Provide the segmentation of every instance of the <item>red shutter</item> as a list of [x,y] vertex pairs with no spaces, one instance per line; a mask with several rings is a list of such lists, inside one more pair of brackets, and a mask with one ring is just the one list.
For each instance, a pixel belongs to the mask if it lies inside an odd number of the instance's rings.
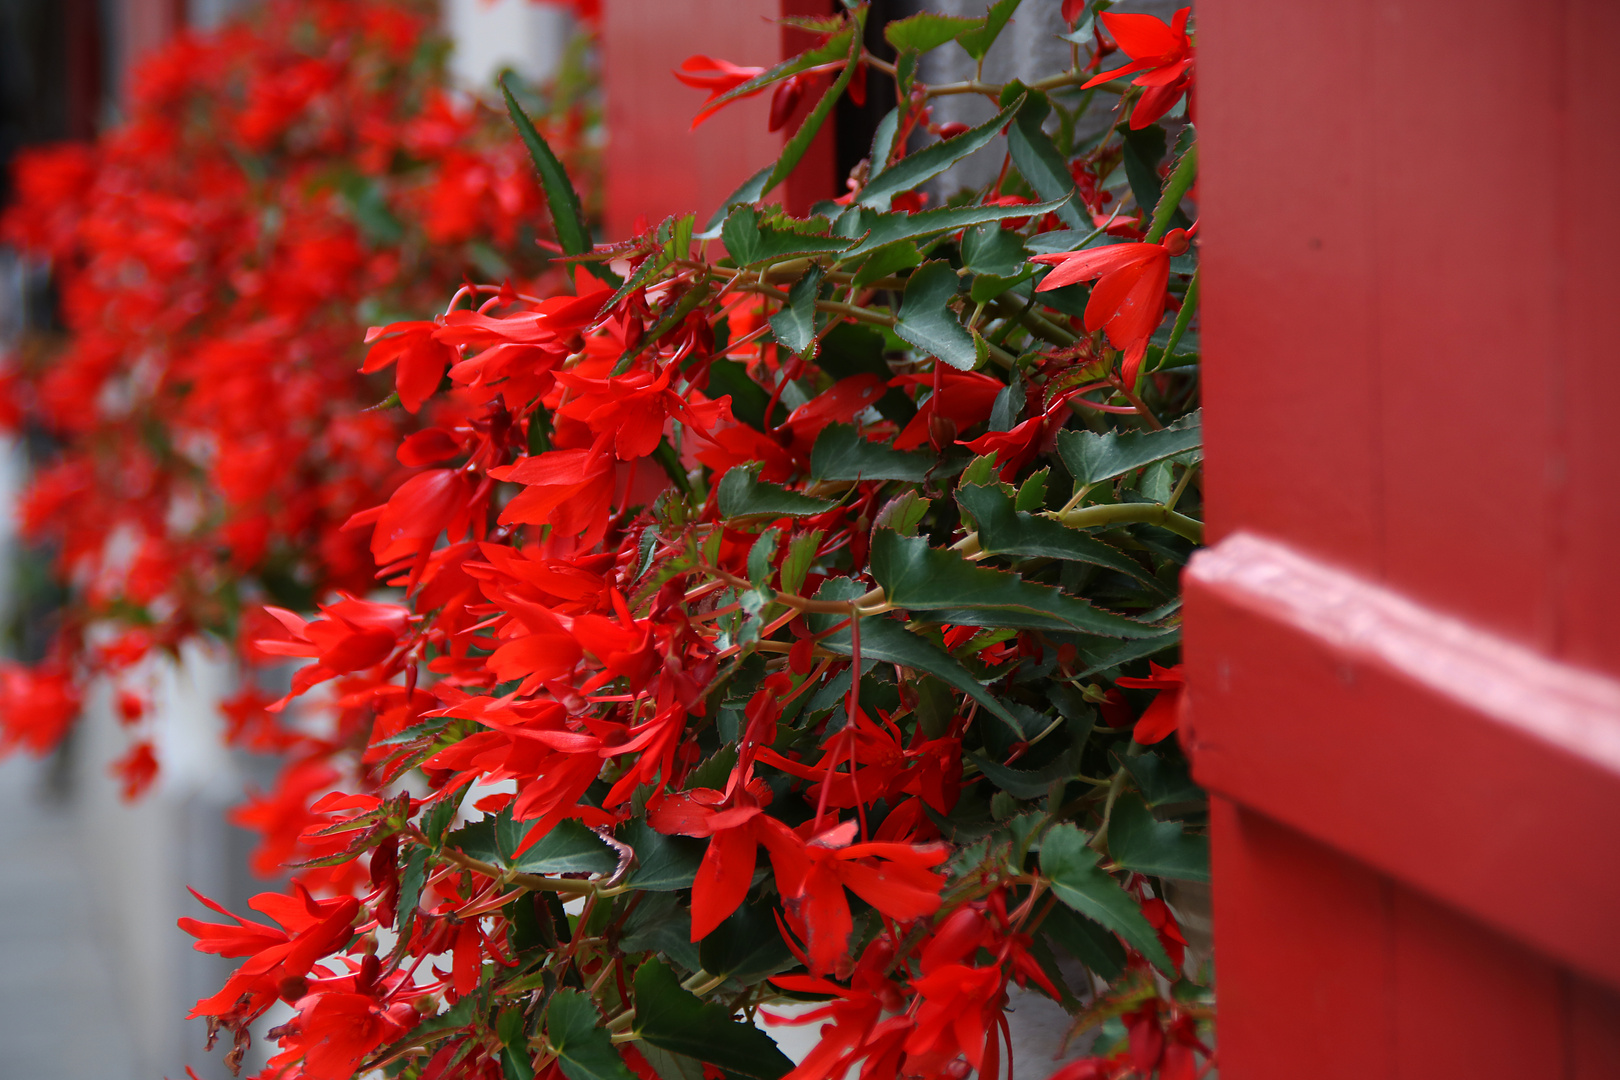
[[[671,73],[690,54],[701,53],[742,65],[769,67],[810,44],[801,32],[786,29],[777,22],[785,14],[825,13],[830,5],[818,0],[730,0],[720,3],[697,0],[606,0],[603,13],[602,44],[608,134],[605,204],[606,230],[610,240],[631,236],[638,218],[654,225],[667,216],[697,211],[699,228],[730,193],[780,153],[783,141],[814,101],[804,102],[786,132],[767,132],[770,92],[730,105],[692,132],[689,127],[706,94],[677,82]],[[834,193],[831,124],[820,134],[797,171],[774,197],[798,213]]]
[[1234,1079],[1613,1077],[1620,1074],[1620,781],[1620,366],[1613,322],[1620,282],[1620,145],[1613,136],[1620,91],[1620,6],[1609,0],[1385,0],[1377,4],[1249,0],[1200,8],[1198,117],[1203,150],[1207,483],[1214,546],[1189,569],[1186,623],[1195,773],[1217,798],[1212,821],[1222,1077]]

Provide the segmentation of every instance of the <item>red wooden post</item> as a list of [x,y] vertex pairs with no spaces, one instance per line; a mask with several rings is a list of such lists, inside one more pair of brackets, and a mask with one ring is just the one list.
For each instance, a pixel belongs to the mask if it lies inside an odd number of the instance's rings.
[[1604,0],[1393,0],[1375,5],[1252,0],[1200,8],[1200,118],[1205,292],[1207,490],[1214,546],[1190,567],[1186,616],[1194,772],[1217,797],[1212,821],[1222,1076],[1233,1080],[1392,1077],[1616,1077],[1620,1067],[1620,637],[1611,624],[1620,602],[1620,427],[1609,414],[1620,389],[1610,298],[1619,286],[1620,207],[1612,197],[1620,150],[1611,133],[1620,80],[1608,46],[1620,36],[1620,7]]
[[133,73],[147,54],[165,44],[186,25],[186,0],[121,0],[116,9],[118,13],[119,59],[123,84],[120,92],[127,94]]
[[[829,5],[819,0],[737,0],[722,4],[693,0],[605,0],[603,13],[602,45],[609,144],[606,157],[606,230],[610,240],[631,236],[638,218],[655,225],[665,217],[697,211],[700,228],[727,195],[779,154],[784,141],[814,101],[801,104],[798,117],[784,132],[768,133],[769,93],[732,104],[691,132],[690,123],[706,95],[677,82],[671,73],[686,57],[699,52],[739,64],[768,67],[806,47],[804,36],[777,23],[783,15],[825,13]],[[834,195],[834,154],[830,123],[820,134],[796,172],[774,196],[799,213],[816,200]]]

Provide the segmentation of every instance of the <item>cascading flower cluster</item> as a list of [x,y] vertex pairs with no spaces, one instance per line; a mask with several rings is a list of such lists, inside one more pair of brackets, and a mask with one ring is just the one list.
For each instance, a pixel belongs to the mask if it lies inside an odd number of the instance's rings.
[[[355,320],[430,304],[472,273],[557,282],[545,268],[540,187],[501,115],[449,92],[429,5],[398,0],[279,0],[211,35],[181,36],[139,70],[126,121],[98,143],[27,150],[16,163],[16,199],[0,225],[5,240],[51,262],[66,337],[27,343],[6,374],[11,411],[50,444],[22,500],[26,537],[51,544],[69,594],[49,656],[33,669],[11,664],[0,676],[0,749],[50,750],[73,722],[86,679],[108,673],[123,684],[119,713],[131,730],[131,750],[118,767],[132,795],[153,779],[158,765],[145,724],[149,692],[130,672],[139,659],[204,635],[261,637],[265,601],[300,607],[334,589],[367,591],[374,573],[363,535],[342,528],[354,512],[387,497],[412,471],[392,448],[420,423],[414,414],[368,408],[388,394],[386,382],[360,374]],[[311,762],[356,733],[310,741],[268,718],[265,697],[249,690],[228,706],[234,730],[257,749],[299,750],[293,780],[320,772]],[[579,146],[585,114],[576,102],[543,121],[559,149]],[[457,419],[461,407],[446,399],[434,414]]]
[[[362,368],[392,376],[398,407],[380,411],[407,478],[350,516],[338,535],[365,543],[384,591],[327,577],[312,616],[284,602],[245,622],[257,655],[304,658],[286,702],[325,686],[340,718],[325,755],[295,763],[278,791],[245,811],[275,841],[262,854],[300,867],[290,890],[253,899],[262,920],[182,921],[200,949],[244,960],[220,991],[195,1006],[243,1059],[255,1021],[285,1003],[266,1077],[341,1080],[375,1072],[417,1080],[966,1078],[1010,1072],[1009,994],[1018,986],[1061,1003],[1093,1044],[1062,1080],[1194,1080],[1211,1068],[1212,991],[1174,911],[1176,882],[1208,880],[1203,804],[1179,751],[1178,572],[1201,539],[1193,196],[1197,147],[1183,108],[1195,77],[1187,11],[1154,28],[1093,3],[1063,3],[1088,62],[1031,83],[928,85],[915,79],[923,52],[959,48],[981,60],[1019,3],[1000,0],[977,20],[923,13],[884,26],[894,63],[866,51],[866,7],[798,24],[820,42],[768,70],[694,56],[680,74],[710,94],[701,115],[758,92],[819,97],[782,151],[708,223],[673,218],[618,246],[592,246],[577,196],[551,147],[510,96],[508,109],[542,179],[568,279],[462,285],[439,316],[376,320]],[[768,202],[843,94],[892,81],[895,102],[844,195],[794,219]],[[920,188],[1006,133],[997,181],[925,210]],[[933,122],[933,98],[982,93],[997,112],[974,128]],[[780,1023],[819,1024],[819,1044],[795,1065],[768,1034]],[[1096,74],[1106,54],[1122,49],[1136,85]]]

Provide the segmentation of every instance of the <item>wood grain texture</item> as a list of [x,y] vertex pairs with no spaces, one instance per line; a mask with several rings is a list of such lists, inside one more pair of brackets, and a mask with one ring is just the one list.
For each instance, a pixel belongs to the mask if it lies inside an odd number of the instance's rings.
[[[692,131],[689,124],[708,95],[678,82],[671,73],[688,56],[701,53],[742,65],[768,67],[807,46],[804,34],[780,26],[782,15],[823,13],[829,6],[822,0],[730,0],[722,4],[691,0],[604,0],[602,42],[607,124],[605,226],[610,241],[633,236],[638,220],[654,226],[667,216],[697,212],[699,228],[728,195],[780,153],[785,139],[814,102],[810,94],[785,132],[768,132],[770,92],[730,104]],[[800,214],[814,201],[834,194],[831,126],[819,135],[797,171],[772,197]]]
[[[1620,1076],[1620,855],[1620,558],[1620,425],[1611,416],[1620,391],[1613,297],[1620,289],[1619,141],[1611,136],[1620,93],[1620,6],[1603,0],[1382,0],[1374,5],[1218,0],[1198,8],[1206,465],[1211,541],[1187,574],[1186,643],[1194,773],[1221,798],[1212,819],[1223,1077],[1341,1076]],[[1296,903],[1321,914],[1310,943]]]

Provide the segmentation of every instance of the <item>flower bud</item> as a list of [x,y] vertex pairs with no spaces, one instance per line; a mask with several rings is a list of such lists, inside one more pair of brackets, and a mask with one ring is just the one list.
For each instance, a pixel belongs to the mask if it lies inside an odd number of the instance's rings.
[[1176,228],[1169,231],[1163,239],[1162,246],[1174,257],[1186,253],[1190,247],[1190,237],[1186,230],[1180,228]]

